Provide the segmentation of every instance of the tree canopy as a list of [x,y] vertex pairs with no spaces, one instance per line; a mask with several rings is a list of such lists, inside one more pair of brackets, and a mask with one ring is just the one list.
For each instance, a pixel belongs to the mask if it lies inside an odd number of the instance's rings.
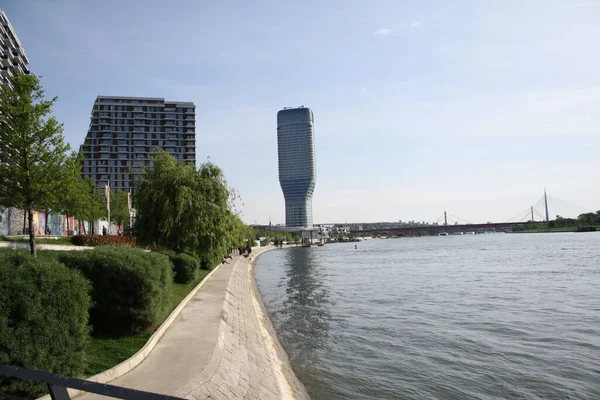
[[135,228],[137,238],[141,243],[160,245],[179,252],[190,252],[198,254],[204,262],[213,263],[220,259],[229,247],[235,247],[248,236],[247,228],[230,209],[230,192],[221,170],[215,165],[209,162],[204,164],[198,169],[191,165],[177,161],[173,156],[163,150],[158,150],[152,155],[153,167],[146,169],[137,185],[134,200],[137,213]]
[[71,167],[72,157],[68,154],[70,147],[64,141],[62,125],[51,114],[56,98],[46,99],[38,77],[34,75],[17,74],[10,80],[11,86],[0,86],[0,205],[7,207],[16,207],[26,210],[28,214],[31,252],[35,256],[35,235],[32,218],[34,210],[50,208],[58,204],[70,182],[68,171]]
[[129,222],[128,196],[126,192],[122,190],[118,189],[110,195],[110,202],[111,220],[119,225],[123,225],[125,221]]

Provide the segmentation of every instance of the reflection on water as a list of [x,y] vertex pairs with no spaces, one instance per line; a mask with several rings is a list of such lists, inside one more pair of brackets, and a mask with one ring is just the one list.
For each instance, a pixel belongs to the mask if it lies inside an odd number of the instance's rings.
[[283,259],[284,263],[282,267],[286,270],[279,282],[279,286],[285,288],[286,296],[280,311],[281,319],[278,320],[278,329],[283,332],[288,332],[296,343],[295,347],[304,353],[314,353],[319,350],[327,349],[327,339],[329,327],[330,315],[329,291],[327,287],[323,285],[322,273],[315,258],[315,253],[305,248],[296,248],[286,252]]
[[314,399],[501,399],[510,398],[543,399],[551,398],[600,399],[600,234],[478,235],[367,241],[359,244],[336,244],[323,247],[286,249],[264,253],[258,260],[255,271],[258,285],[278,335],[296,373]]

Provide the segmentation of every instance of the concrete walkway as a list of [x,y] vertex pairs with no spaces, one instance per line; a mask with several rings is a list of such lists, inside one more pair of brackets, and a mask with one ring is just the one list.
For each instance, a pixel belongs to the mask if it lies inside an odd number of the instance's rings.
[[[287,357],[275,337],[264,309],[255,284],[251,266],[246,258],[237,257],[228,264],[221,265],[187,305],[150,354],[139,366],[123,376],[108,383],[115,385],[192,399],[304,399],[308,397],[304,388],[298,381],[287,361]],[[98,399],[107,397],[85,394],[76,398],[84,400]],[[255,257],[263,249],[258,249],[251,254]]]

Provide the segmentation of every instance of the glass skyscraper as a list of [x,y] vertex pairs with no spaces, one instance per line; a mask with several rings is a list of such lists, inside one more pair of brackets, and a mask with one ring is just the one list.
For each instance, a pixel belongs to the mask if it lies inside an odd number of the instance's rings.
[[277,128],[279,179],[285,199],[286,227],[302,227],[309,228],[313,226],[312,200],[316,177],[316,169],[314,135],[314,120],[312,111],[308,108],[301,107],[297,108],[285,108],[277,113]]

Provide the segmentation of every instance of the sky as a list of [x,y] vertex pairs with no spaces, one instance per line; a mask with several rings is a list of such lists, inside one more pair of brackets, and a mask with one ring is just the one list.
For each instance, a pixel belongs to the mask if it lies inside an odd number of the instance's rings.
[[549,201],[550,214],[568,216],[600,208],[600,0],[401,1],[397,0],[211,1],[181,0],[170,3],[156,0],[101,1],[57,0],[0,0],[0,6],[6,12],[28,55],[31,71],[41,77],[48,96],[59,96],[54,110],[72,147],[78,149],[88,130],[92,105],[97,95],[161,97],[196,103],[197,162],[212,161],[224,170],[228,183],[243,197],[238,206],[246,223],[284,223],[284,201],[277,177],[276,112],[284,107],[305,105],[314,111],[317,175],[313,203],[314,223],[415,220],[434,221],[445,211],[471,222],[503,221],[538,203],[545,187],[555,202]]

